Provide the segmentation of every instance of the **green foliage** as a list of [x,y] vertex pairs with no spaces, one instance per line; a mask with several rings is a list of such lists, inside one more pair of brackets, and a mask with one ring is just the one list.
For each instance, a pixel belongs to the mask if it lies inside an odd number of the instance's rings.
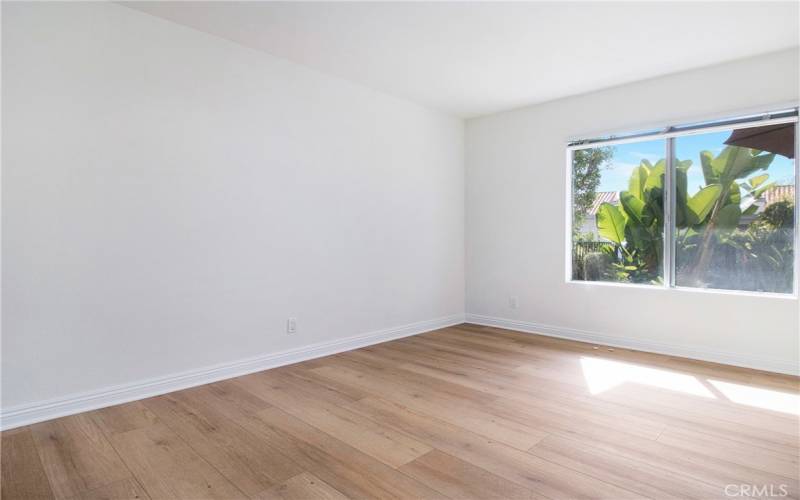
[[741,217],[742,213],[738,205],[734,204],[728,204],[721,209],[717,217],[717,228],[724,231],[731,231],[736,229]]
[[720,185],[714,184],[705,187],[687,200],[686,212],[688,216],[685,222],[687,226],[697,225],[703,222],[708,216],[718,201],[723,189]]
[[597,214],[597,226],[599,234],[603,237],[615,243],[622,244],[625,238],[625,228],[627,221],[626,216],[614,205],[607,203],[603,203],[600,207]]
[[781,201],[772,204],[766,208],[764,212],[758,217],[758,223],[765,224],[771,228],[775,229],[782,228],[792,228],[794,225],[794,204],[788,201]]
[[620,193],[620,207],[604,202],[597,213],[597,226],[599,235],[617,245],[604,250],[612,263],[608,278],[617,281],[644,283],[659,279],[663,240],[663,192],[665,164],[663,159],[654,165],[644,160],[633,170],[629,182],[629,189]]
[[[767,169],[774,159],[775,155],[744,147],[727,146],[715,158],[710,151],[703,151],[700,156],[706,186],[687,200],[685,188],[681,186],[683,179],[678,179],[678,210],[677,224],[678,234],[677,271],[687,285],[698,286],[713,285],[716,278],[711,271],[715,252],[720,245],[737,245],[736,240],[730,238],[739,225],[743,214],[755,213],[754,202],[773,184],[766,184],[770,174],[764,173],[748,177],[762,170]],[[686,175],[690,165],[677,175]],[[686,199],[686,207],[679,206]],[[682,210],[685,217],[679,216]],[[684,190],[681,197],[680,189]]]
[[[757,173],[768,168],[776,155],[747,148],[727,146],[716,157],[709,151],[701,152],[700,159],[706,185],[691,197],[688,193],[687,178],[693,162],[677,160],[675,165],[677,266],[684,284],[716,286],[713,281],[723,279],[710,272],[716,250],[726,247],[717,260],[724,259],[729,267],[746,264],[759,267],[760,276],[764,276],[768,267],[779,282],[776,270],[782,270],[783,279],[792,274],[785,271],[792,261],[791,237],[776,235],[768,229],[783,228],[788,234],[793,226],[793,207],[789,204],[774,203],[747,232],[739,229],[743,215],[752,215],[757,207],[753,204],[772,184],[767,173]],[[662,283],[661,268],[663,245],[664,212],[663,207],[665,160],[660,160],[654,165],[645,161],[632,170],[627,191],[620,192],[620,206],[604,203],[597,213],[597,228],[600,235],[615,245],[603,249],[610,263],[603,272],[606,279],[628,282]],[[601,261],[594,257],[593,265],[598,266]],[[722,288],[728,287],[715,283]]]
[[596,195],[596,190],[601,180],[601,169],[613,157],[614,151],[613,147],[599,147],[573,151],[572,171],[573,207],[573,231],[578,231],[585,221],[585,215],[589,210],[594,202]]
[[608,280],[611,271],[613,259],[607,254],[603,252],[590,252],[584,258],[583,264],[584,274],[583,274],[585,280],[594,281]]
[[757,188],[762,184],[769,178],[769,174],[760,174],[762,175],[755,176],[749,179],[748,182],[749,187],[753,189]]
[[713,157],[712,152],[704,151],[700,154],[706,185],[718,184],[724,187],[729,185],[736,180],[744,178],[759,170],[766,169],[774,159],[775,154],[764,154],[760,151],[748,148],[727,145],[717,157]]
[[794,205],[786,200],[771,205],[752,223],[744,230],[737,230],[727,240],[727,245],[737,250],[737,268],[741,270],[740,277],[746,280],[746,289],[774,292],[791,292],[794,261]]

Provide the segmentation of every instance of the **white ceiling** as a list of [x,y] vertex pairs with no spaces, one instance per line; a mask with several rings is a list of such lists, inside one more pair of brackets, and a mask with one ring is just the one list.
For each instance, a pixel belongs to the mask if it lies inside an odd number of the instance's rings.
[[484,2],[204,2],[180,1],[176,2],[125,2],[129,7],[180,23],[361,84],[463,117],[480,115],[799,45],[799,2],[562,2],[558,3]]

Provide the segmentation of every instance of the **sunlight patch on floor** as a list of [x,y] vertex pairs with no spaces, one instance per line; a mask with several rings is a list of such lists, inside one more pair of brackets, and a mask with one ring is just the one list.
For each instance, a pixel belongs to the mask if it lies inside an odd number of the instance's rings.
[[672,371],[652,368],[622,362],[590,357],[581,357],[581,365],[589,390],[593,394],[598,394],[626,383],[632,383],[665,389],[708,398],[715,398],[714,394],[694,376],[678,373]]
[[800,415],[800,395],[796,394],[732,383],[715,380],[707,381],[728,399],[735,403],[774,411],[796,415]]

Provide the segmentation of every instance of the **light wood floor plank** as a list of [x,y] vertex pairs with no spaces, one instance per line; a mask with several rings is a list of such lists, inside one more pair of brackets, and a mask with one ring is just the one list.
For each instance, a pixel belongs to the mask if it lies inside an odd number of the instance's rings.
[[115,434],[129,431],[149,426],[158,422],[158,418],[140,401],[137,401],[129,403],[105,408],[91,412],[87,414],[107,436],[111,436]]
[[399,467],[430,451],[430,447],[402,433],[382,427],[358,414],[336,405],[319,396],[319,391],[307,391],[308,387],[303,382],[295,383],[282,376],[280,381],[269,383],[270,377],[246,377],[239,381],[242,386],[283,411],[331,435],[370,456],[392,467]]
[[308,367],[303,363],[292,365],[282,370],[272,370],[260,373],[266,375],[276,371],[280,377],[288,383],[302,386],[304,390],[312,392],[318,397],[337,405],[355,402],[368,396],[368,394],[360,390],[322,378],[315,377],[311,371],[312,367]]
[[401,405],[376,398],[368,398],[355,404],[353,408],[388,426],[413,434],[440,450],[477,466],[526,488],[543,497],[554,498],[638,498],[636,493],[537,457],[528,453],[470,432],[461,428],[415,412]]
[[[410,390],[401,383],[394,383],[366,369],[355,370],[348,366],[330,366],[314,369],[316,373],[341,382],[349,382],[358,387],[371,391],[373,396],[386,398],[426,414],[457,425],[521,450],[526,450],[544,437],[547,433],[524,423],[506,418],[482,409],[466,399],[453,398],[422,387],[415,387]],[[486,409],[492,406],[488,403]]]
[[124,458],[125,462],[152,499],[183,499],[187,500],[208,499],[241,499],[246,498],[245,494],[231,483],[218,471],[202,458],[177,435],[162,423],[114,435],[111,439],[114,446]]
[[[496,380],[491,374],[462,369],[458,372],[450,365],[443,363],[438,367],[423,366],[413,363],[406,363],[399,368],[428,375],[435,379],[441,379],[463,384],[474,389],[499,396],[493,403],[493,414],[501,414],[497,409],[502,408],[525,419],[529,416],[528,411],[535,412],[541,416],[548,415],[551,421],[558,425],[574,428],[584,428],[588,425],[598,425],[643,437],[656,439],[664,428],[664,424],[620,412],[609,415],[588,404],[584,405],[579,401],[563,402],[563,398],[548,398],[547,395],[528,390],[525,381]],[[523,388],[513,387],[514,382]]]
[[674,428],[668,426],[657,440],[670,446],[716,457],[742,465],[767,472],[783,475],[789,478],[797,479],[800,474],[800,466],[798,462],[798,456],[776,452],[740,443],[736,441],[689,430]]
[[70,500],[148,500],[150,497],[136,479],[130,478],[108,484],[95,489],[83,492],[79,495],[71,498]]
[[126,467],[99,427],[88,414],[79,414],[33,425],[30,428],[49,482],[57,498],[69,498],[111,483],[131,477],[131,473]]
[[347,500],[347,497],[323,481],[308,472],[304,472],[287,480],[283,483],[278,485],[255,496],[252,498],[259,500]]
[[4,432],[2,436],[0,460],[0,469],[2,481],[0,483],[0,498],[9,499],[15,498],[22,499],[41,500],[55,498],[52,491],[36,448],[35,443],[29,428],[22,428]]
[[276,392],[287,393],[298,393],[305,397],[312,398],[316,401],[329,406],[341,406],[349,404],[364,397],[355,398],[334,388],[329,384],[325,386],[321,385],[319,379],[313,380],[303,376],[296,370],[289,371],[280,369],[275,369],[235,379],[235,383],[245,390],[257,395],[261,399],[268,402],[270,397]]
[[262,411],[256,417],[246,417],[241,420],[242,424],[268,442],[305,469],[348,497],[355,498],[447,498],[436,491],[380,462],[339,440],[301,421],[277,408]]
[[215,468],[240,490],[248,495],[256,494],[303,472],[303,470],[289,459],[228,418],[217,409],[224,406],[207,387],[199,387],[185,391],[149,399],[144,402],[150,410],[201,457]]
[[208,395],[215,400],[214,408],[226,417],[234,420],[243,413],[248,414],[254,414],[258,412],[269,408],[271,405],[240,387],[236,382],[237,379],[231,379],[202,386],[206,389]]
[[705,499],[725,496],[723,488],[715,487],[685,475],[653,466],[643,462],[583,445],[579,441],[557,436],[549,436],[533,447],[529,452],[539,457],[596,477],[601,477],[615,484],[623,484],[628,488],[648,498],[666,498],[681,499],[686,498]]
[[591,447],[662,469],[668,473],[688,476],[716,487],[721,490],[728,484],[745,484],[785,486],[792,498],[799,498],[798,482],[777,474],[754,469],[712,456],[669,446],[657,441],[636,438],[632,439],[620,439],[616,436],[601,434],[593,437],[579,436],[566,437],[575,440],[582,446]]
[[429,453],[401,467],[401,471],[454,499],[474,498],[479,499],[503,499],[516,500],[529,499],[537,497],[532,491],[500,477],[470,463],[438,450],[434,450]]
[[[800,427],[797,423],[797,416],[766,411],[760,408],[744,408],[740,405],[716,402],[711,406],[706,398],[690,397],[665,390],[641,386],[631,383],[594,394],[586,388],[585,381],[579,387],[571,388],[569,382],[565,383],[571,373],[567,369],[551,370],[549,375],[541,377],[541,372],[520,383],[536,388],[529,392],[540,393],[544,397],[568,398],[572,401],[586,401],[600,410],[614,406],[627,409],[627,414],[663,424],[699,431],[713,435],[724,436],[754,446],[796,455],[800,441]],[[561,381],[556,380],[560,372],[562,374]]]
[[790,499],[800,497],[800,378],[466,324],[138,401],[2,432],[2,499],[20,498],[265,499],[522,499],[725,498],[726,485],[746,485],[787,492]]

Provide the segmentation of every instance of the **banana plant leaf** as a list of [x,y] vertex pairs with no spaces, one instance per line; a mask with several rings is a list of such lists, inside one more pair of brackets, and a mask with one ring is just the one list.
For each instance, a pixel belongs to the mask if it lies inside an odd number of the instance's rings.
[[710,185],[709,178],[718,183],[725,185],[747,176],[759,170],[767,168],[772,162],[775,154],[763,154],[759,151],[741,147],[731,146],[726,146],[715,159],[708,150],[701,153],[701,157],[706,183]]
[[714,159],[713,154],[709,151],[702,151],[700,154],[701,164],[705,182],[707,186],[708,185],[715,184],[719,182],[719,175],[714,169],[712,163]]
[[742,198],[740,185],[733,181],[729,187],[727,199],[725,202],[727,204],[733,204],[740,205]]
[[762,184],[769,178],[769,174],[765,173],[748,179],[748,183],[751,189],[758,188]]
[[620,244],[624,241],[625,235],[625,228],[627,221],[625,215],[615,206],[608,203],[603,203],[598,210],[597,215],[596,222],[599,234],[603,237],[615,243]]
[[776,182],[771,182],[768,184],[764,185],[753,191],[752,191],[751,195],[756,199],[757,199],[764,193],[770,189],[776,186]]
[[704,221],[714,206],[722,191],[722,187],[718,184],[713,184],[702,189],[688,200],[687,204],[689,221],[689,225],[696,225]]
[[645,203],[640,198],[635,196],[628,192],[624,191],[620,193],[620,201],[624,210],[626,215],[636,224],[643,225],[644,223],[645,211]]
[[742,213],[738,205],[734,204],[729,204],[720,209],[717,218],[717,228],[724,231],[733,231],[739,223]]
[[649,191],[657,189],[663,189],[665,170],[665,160],[662,159],[649,169],[649,174],[645,183],[644,191]]
[[629,187],[628,192],[633,196],[640,199],[644,198],[645,185],[650,174],[650,170],[642,163],[640,166],[633,169],[629,182]]

